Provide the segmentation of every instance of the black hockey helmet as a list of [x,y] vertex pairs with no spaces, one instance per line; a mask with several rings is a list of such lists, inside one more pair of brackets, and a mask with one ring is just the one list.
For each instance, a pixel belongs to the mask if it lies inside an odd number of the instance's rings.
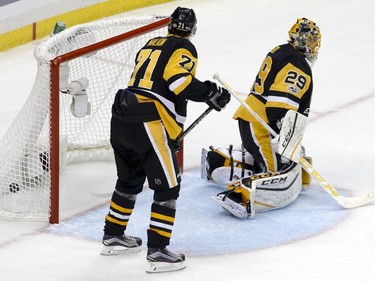
[[179,7],[175,9],[176,10],[172,13],[168,27],[168,31],[169,33],[185,37],[191,37],[195,35],[197,21],[195,13],[193,9],[186,8],[182,7]]

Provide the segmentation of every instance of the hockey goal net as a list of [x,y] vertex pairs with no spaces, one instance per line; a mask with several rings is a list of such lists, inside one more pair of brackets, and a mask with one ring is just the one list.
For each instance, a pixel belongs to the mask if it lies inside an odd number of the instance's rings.
[[116,91],[126,86],[132,72],[136,53],[148,39],[157,36],[164,36],[169,18],[154,16],[102,20],[72,27],[50,37],[38,45],[34,52],[38,67],[37,75],[30,95],[16,118],[0,142],[0,216],[19,218],[44,218],[55,224],[59,222],[59,193],[60,173],[66,165],[74,161],[99,160],[103,158],[111,158],[112,153],[109,141],[111,107]]

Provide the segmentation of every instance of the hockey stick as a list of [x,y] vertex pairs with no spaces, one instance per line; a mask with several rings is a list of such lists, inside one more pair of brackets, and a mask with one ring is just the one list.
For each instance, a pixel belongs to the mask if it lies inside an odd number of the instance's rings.
[[[351,197],[344,197],[319,174],[306,159],[300,156],[299,162],[306,172],[312,176],[329,195],[339,203],[342,207],[347,208],[353,208],[365,205],[371,203],[375,201],[375,196],[374,191],[361,196]],[[247,103],[240,98],[230,86],[230,85],[223,80],[219,73],[217,73],[212,77],[221,83],[246,109],[250,113],[263,125],[272,136],[276,137],[277,135],[275,131],[263,120],[261,119],[259,115],[246,104]]]
[[363,195],[359,196],[351,197],[344,197],[320,175],[306,159],[300,156],[299,162],[304,169],[316,180],[317,180],[322,188],[327,192],[343,207],[348,209],[350,208],[354,208],[369,204],[375,202],[375,196],[374,192],[367,193]]
[[214,108],[209,107],[185,130],[177,137],[175,141],[178,143],[194,128],[210,113],[213,109]]
[[[185,130],[176,138],[175,142],[180,143],[180,141],[200,123],[213,109],[214,108],[209,107]],[[111,197],[113,193],[113,192],[108,193],[92,192],[91,191],[91,196],[99,198],[104,198]]]
[[268,132],[270,132],[272,136],[276,137],[277,135],[277,133],[260,117],[244,100],[232,89],[230,85],[223,80],[219,73],[216,73],[213,77],[214,79],[218,81],[229,91],[232,96],[238,100],[241,105],[245,107],[247,111],[253,115],[262,125],[266,128]]

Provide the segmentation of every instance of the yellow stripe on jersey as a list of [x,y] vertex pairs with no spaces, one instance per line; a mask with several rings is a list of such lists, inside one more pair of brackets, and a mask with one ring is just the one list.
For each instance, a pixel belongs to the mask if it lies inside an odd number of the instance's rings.
[[154,218],[159,220],[163,220],[169,222],[174,223],[175,218],[170,216],[163,215],[155,212],[151,212],[151,218]]
[[275,91],[287,93],[295,96],[300,99],[305,94],[309,87],[311,82],[311,77],[301,70],[289,62],[288,64],[279,71],[275,78],[274,83],[270,86],[270,91]]
[[276,46],[275,48],[270,51],[270,53],[274,53],[281,48],[279,47],[281,46]]
[[[249,106],[252,109],[259,115],[261,119],[268,123],[268,118],[265,111],[265,104],[263,103],[252,94],[250,95],[249,95],[245,101]],[[249,113],[249,112],[245,107],[241,105],[237,110],[232,118],[236,119],[240,119],[239,118],[249,122],[260,122],[253,115]]]
[[175,139],[181,133],[182,129],[183,128],[179,126],[174,118],[170,115],[169,115],[162,104],[156,101],[155,103],[157,110],[164,125],[171,139]]
[[157,155],[162,166],[170,188],[177,186],[178,182],[177,181],[176,174],[173,163],[173,159],[171,153],[171,151],[168,145],[168,141],[167,137],[166,132],[160,120],[144,123],[145,128],[150,140]]
[[180,127],[174,118],[169,114],[165,108],[159,101],[140,95],[136,94],[138,101],[138,102],[142,103],[147,102],[154,102],[160,117],[171,139],[175,139],[181,132],[182,131],[182,127]]
[[184,48],[180,48],[180,49],[175,50],[171,56],[164,70],[163,77],[166,81],[170,79],[172,77],[179,74],[186,74],[195,76],[197,64],[197,58],[192,55],[188,50]]

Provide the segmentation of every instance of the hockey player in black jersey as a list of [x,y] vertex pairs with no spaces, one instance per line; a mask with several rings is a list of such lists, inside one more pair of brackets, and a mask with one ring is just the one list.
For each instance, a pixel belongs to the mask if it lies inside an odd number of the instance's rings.
[[[309,186],[310,176],[302,170],[300,165],[279,154],[278,136],[274,140],[269,132],[242,104],[232,117],[238,121],[242,143],[242,147],[226,149],[212,149],[208,152],[204,150],[202,165],[203,177],[219,185],[226,185],[229,190],[211,198],[237,217],[253,217],[256,211],[270,210],[283,207],[293,202],[301,191],[302,185]],[[261,66],[246,101],[250,108],[279,135],[288,111],[294,111],[300,113],[303,118],[307,118],[309,114],[311,98],[313,90],[312,67],[317,58],[321,40],[320,30],[313,21],[301,17],[292,27],[289,32],[289,40],[287,44],[277,46],[268,53]]]
[[176,210],[176,202],[179,195],[181,179],[173,142],[181,132],[186,116],[188,100],[205,103],[219,112],[230,100],[230,95],[227,90],[210,81],[202,82],[195,77],[198,59],[196,50],[190,39],[196,32],[196,16],[192,9],[178,7],[171,16],[167,36],[151,39],[140,49],[135,58],[135,67],[127,88],[118,90],[112,108],[111,133],[111,144],[114,150],[118,178],[105,221],[103,242],[104,246],[101,255],[116,255],[140,250],[141,238],[125,235],[125,231],[135,205],[137,195],[142,191],[146,178],[149,186],[154,192],[147,238],[147,259],[149,263],[148,272],[156,272],[177,270],[185,267],[185,254],[173,253],[166,248],[170,243]]
[[[320,45],[321,36],[320,31],[314,22],[305,18],[299,18],[289,31],[289,43],[278,46],[268,53],[261,66],[246,102],[276,133],[280,132],[283,119],[288,110],[294,110],[306,116],[309,116],[310,105],[313,88],[313,81],[311,68],[317,58]],[[235,113],[233,118],[238,120],[239,128],[242,142],[246,150],[253,156],[255,172],[273,172],[282,170],[286,163],[272,148],[271,143],[271,136],[267,130],[242,105]]]

